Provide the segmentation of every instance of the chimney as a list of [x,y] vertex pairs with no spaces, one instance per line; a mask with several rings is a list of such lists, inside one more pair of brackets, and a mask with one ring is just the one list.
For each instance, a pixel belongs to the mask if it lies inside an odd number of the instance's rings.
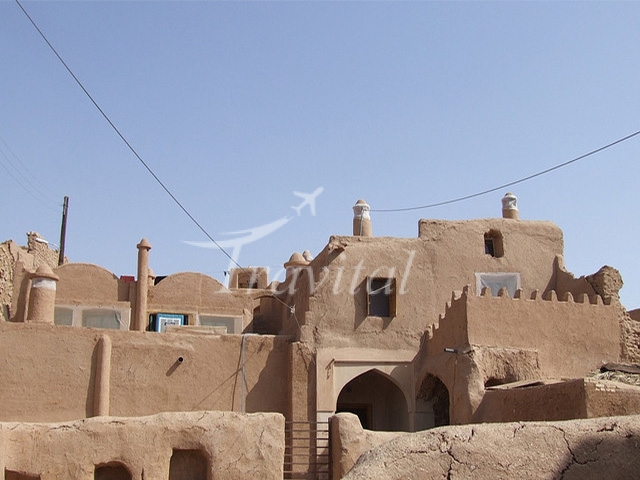
[[31,279],[31,286],[28,309],[27,322],[45,323],[54,324],[55,303],[56,293],[56,285],[59,278],[51,269],[47,264],[42,264],[36,271],[30,275]]
[[517,206],[517,197],[512,193],[508,192],[502,199],[502,214],[503,218],[508,219],[519,219],[519,212]]
[[372,225],[370,215],[370,206],[363,199],[359,199],[353,207],[354,216],[353,221],[353,236],[359,236],[372,237]]
[[138,252],[138,256],[137,277],[135,315],[133,324],[131,330],[145,331],[148,321],[147,311],[148,299],[149,271],[149,251],[152,247],[146,238],[143,238],[137,246]]

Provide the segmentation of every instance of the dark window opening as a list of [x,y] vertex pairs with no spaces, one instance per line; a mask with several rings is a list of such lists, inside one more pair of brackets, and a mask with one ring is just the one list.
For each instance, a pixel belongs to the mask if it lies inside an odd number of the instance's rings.
[[367,316],[390,317],[396,317],[396,285],[395,278],[367,278]]
[[257,280],[251,281],[250,282],[247,278],[246,280],[243,280],[239,281],[238,288],[247,289],[256,289],[258,288],[258,284]]
[[492,238],[486,238],[485,236],[485,254],[491,255],[493,257],[495,256],[495,252],[493,240]]
[[504,254],[503,237],[500,231],[495,230],[491,230],[484,234],[484,244],[485,254],[489,255],[496,258],[501,258]]

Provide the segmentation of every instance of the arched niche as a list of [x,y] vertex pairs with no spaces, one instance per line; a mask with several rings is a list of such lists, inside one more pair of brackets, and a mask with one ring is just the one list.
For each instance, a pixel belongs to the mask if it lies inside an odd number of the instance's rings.
[[131,472],[129,471],[127,467],[119,462],[113,462],[106,464],[100,465],[96,465],[94,472],[94,480],[131,480],[132,478]]
[[358,415],[362,424],[365,429],[383,431],[409,431],[410,427],[407,399],[401,389],[391,377],[375,369],[371,369],[359,375],[344,385],[338,396],[336,404],[336,413],[343,412],[349,412]]

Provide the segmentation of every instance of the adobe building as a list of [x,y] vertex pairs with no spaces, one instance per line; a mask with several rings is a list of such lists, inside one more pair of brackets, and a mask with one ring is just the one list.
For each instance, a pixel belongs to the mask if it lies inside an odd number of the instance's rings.
[[[576,278],[564,268],[562,231],[551,222],[520,220],[515,195],[506,194],[500,217],[465,221],[419,220],[417,238],[374,237],[370,208],[363,199],[355,202],[352,236],[333,236],[318,255],[294,253],[285,264],[286,280],[271,283],[265,268],[234,269],[228,287],[205,275],[187,272],[157,278],[152,271],[153,248],[145,238],[138,245],[137,277],[119,277],[95,265],[67,263],[52,269],[35,265],[12,253],[0,259],[12,268],[2,293],[6,321],[0,322],[0,422],[18,422],[23,430],[34,424],[57,422],[77,431],[77,422],[115,417],[125,438],[130,424],[139,443],[157,437],[154,420],[194,412],[274,413],[277,418],[261,417],[272,438],[270,447],[258,442],[247,447],[243,464],[261,472],[261,452],[272,446],[281,466],[274,475],[287,478],[329,478],[328,420],[337,412],[354,412],[365,429],[381,431],[418,431],[442,425],[523,420],[561,420],[640,413],[640,388],[589,379],[589,374],[603,365],[640,362],[638,312],[627,313],[617,296],[623,282],[617,270],[607,266],[590,276]],[[159,478],[185,479],[181,462],[197,462],[210,479],[228,459],[194,417],[181,417],[186,423],[162,443],[162,456],[137,456],[131,449],[110,447],[94,436],[88,442],[69,437],[74,452],[72,464],[87,478],[108,467],[123,478],[139,478],[143,471],[156,471]],[[7,478],[55,478],[52,453],[26,458],[35,447],[27,435],[14,439],[14,427],[0,429],[0,465]],[[246,417],[229,416],[229,429]]]

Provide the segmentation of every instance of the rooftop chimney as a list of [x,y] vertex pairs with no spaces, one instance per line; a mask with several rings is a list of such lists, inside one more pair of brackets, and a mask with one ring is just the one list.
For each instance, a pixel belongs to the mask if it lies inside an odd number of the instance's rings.
[[502,199],[502,214],[503,218],[510,219],[519,219],[519,212],[517,206],[517,197],[512,193],[508,192]]
[[359,199],[353,207],[354,214],[353,223],[353,236],[363,236],[368,237],[372,236],[372,225],[370,215],[370,206],[363,199]]

